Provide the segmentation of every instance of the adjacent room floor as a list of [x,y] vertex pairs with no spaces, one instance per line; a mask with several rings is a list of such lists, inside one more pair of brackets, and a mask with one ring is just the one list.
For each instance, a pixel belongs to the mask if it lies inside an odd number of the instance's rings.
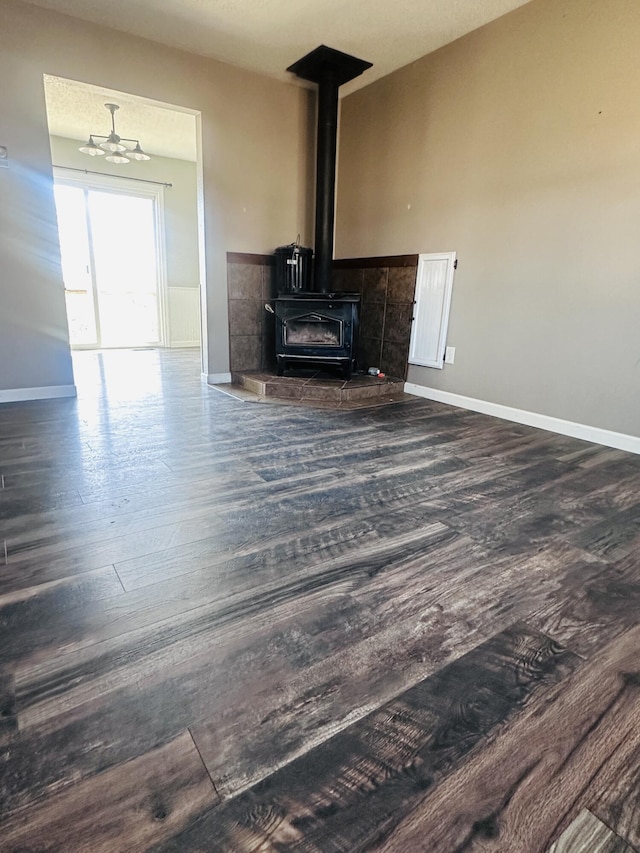
[[79,399],[0,405],[0,850],[21,851],[187,851],[346,851],[554,853],[640,850],[640,457],[416,398],[349,411],[244,402],[201,384],[197,352],[147,350],[76,354]]

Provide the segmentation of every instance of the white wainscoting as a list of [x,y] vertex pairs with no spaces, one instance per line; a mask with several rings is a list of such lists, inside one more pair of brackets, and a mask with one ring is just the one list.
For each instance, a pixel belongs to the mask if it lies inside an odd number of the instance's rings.
[[168,287],[168,327],[169,335],[168,346],[172,348],[185,347],[200,347],[200,290],[196,287]]
[[424,398],[538,428],[633,453],[640,454],[640,437],[616,432],[605,429],[569,421],[554,417],[532,412],[415,384],[406,381],[404,388],[405,392]]

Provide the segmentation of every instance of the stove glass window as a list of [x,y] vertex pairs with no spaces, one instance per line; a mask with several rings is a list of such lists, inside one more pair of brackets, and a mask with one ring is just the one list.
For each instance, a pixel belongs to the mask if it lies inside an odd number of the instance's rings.
[[287,320],[284,327],[285,345],[314,346],[327,346],[338,347],[342,345],[342,322],[334,319],[322,317],[317,314],[305,317]]

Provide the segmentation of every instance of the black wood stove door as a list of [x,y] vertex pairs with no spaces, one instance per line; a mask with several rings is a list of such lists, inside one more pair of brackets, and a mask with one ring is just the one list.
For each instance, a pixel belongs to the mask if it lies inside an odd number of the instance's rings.
[[295,295],[282,295],[274,300],[276,319],[276,359],[279,376],[287,367],[300,366],[313,366],[320,367],[324,365],[340,367],[344,375],[349,379],[355,367],[355,359],[357,350],[359,295],[345,294],[333,295],[305,294],[304,297]]

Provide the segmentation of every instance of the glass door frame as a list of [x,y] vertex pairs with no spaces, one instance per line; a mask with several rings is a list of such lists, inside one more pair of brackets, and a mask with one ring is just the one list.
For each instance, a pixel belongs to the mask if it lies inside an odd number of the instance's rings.
[[83,344],[71,345],[71,350],[93,350],[102,348],[97,285],[92,233],[88,202],[88,191],[94,190],[122,195],[137,196],[151,199],[153,203],[155,236],[159,334],[158,346],[166,347],[169,336],[168,291],[166,271],[166,252],[164,202],[164,185],[145,184],[140,180],[140,186],[132,187],[131,182],[126,177],[86,174],[71,175],[65,170],[54,166],[53,171],[54,184],[73,186],[83,189],[84,197],[90,260],[90,273],[96,329],[97,344]]

